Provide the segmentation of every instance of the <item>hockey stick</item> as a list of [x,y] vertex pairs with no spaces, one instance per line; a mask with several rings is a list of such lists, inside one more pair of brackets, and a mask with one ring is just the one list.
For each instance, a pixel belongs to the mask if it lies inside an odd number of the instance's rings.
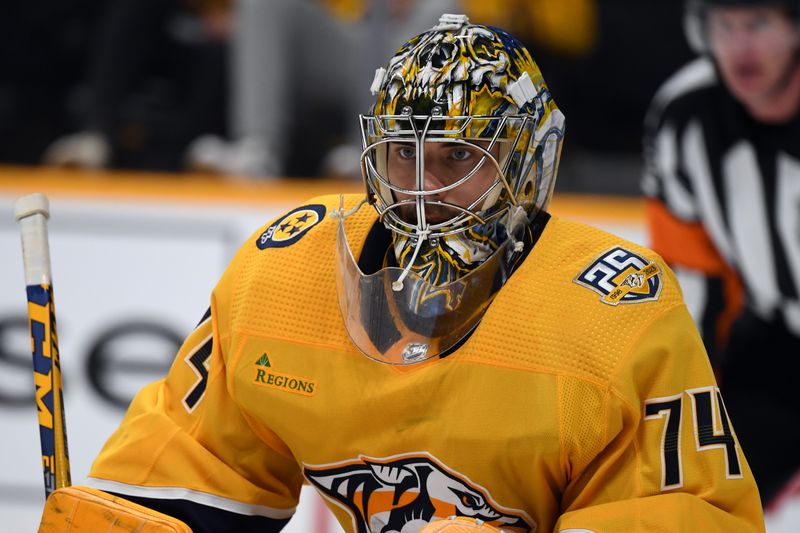
[[47,224],[49,216],[49,200],[42,194],[36,193],[17,199],[15,206],[15,219],[20,226],[28,306],[28,310],[33,360],[35,395],[38,413],[44,482],[46,498],[53,490],[71,485],[62,389],[62,380],[56,328]]

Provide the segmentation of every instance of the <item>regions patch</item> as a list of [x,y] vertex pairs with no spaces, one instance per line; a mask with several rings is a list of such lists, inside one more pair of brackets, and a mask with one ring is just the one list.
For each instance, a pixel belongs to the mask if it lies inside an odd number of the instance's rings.
[[311,379],[295,376],[273,371],[268,355],[265,352],[259,359],[254,362],[254,371],[253,383],[286,392],[298,394],[305,396],[312,396],[316,393],[317,383]]
[[270,225],[257,239],[256,244],[259,249],[287,247],[297,242],[312,228],[324,219],[326,212],[325,206],[320,204],[313,204],[294,209]]
[[601,302],[614,306],[627,303],[639,303],[658,299],[662,289],[662,274],[658,265],[631,251],[621,247],[615,247],[602,254],[596,259],[575,278],[574,282],[601,294]]

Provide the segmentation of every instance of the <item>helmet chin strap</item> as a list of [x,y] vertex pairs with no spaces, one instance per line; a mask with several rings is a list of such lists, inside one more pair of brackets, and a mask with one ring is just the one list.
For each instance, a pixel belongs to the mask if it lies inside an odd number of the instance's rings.
[[417,229],[416,234],[417,241],[415,245],[411,259],[404,268],[398,279],[392,283],[392,287],[393,291],[398,292],[403,289],[403,281],[407,276],[415,262],[424,241],[428,239],[428,235],[430,234],[430,230],[427,228],[423,230]]
[[516,236],[519,228],[529,225],[528,213],[520,206],[512,206],[507,214],[506,230],[508,237],[512,242],[512,248],[513,252],[518,253],[524,250],[525,243],[522,241],[517,239]]

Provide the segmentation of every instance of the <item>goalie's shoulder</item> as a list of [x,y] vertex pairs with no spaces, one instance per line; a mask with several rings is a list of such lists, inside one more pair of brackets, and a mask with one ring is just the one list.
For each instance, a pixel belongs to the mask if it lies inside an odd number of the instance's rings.
[[[331,214],[341,209],[351,210],[363,200],[363,195],[327,195],[312,198],[288,210],[259,228],[245,241],[228,266],[219,285],[243,288],[268,283],[294,283],[301,284],[303,279],[311,282],[320,276],[326,277],[335,270],[336,238],[339,218]],[[375,210],[365,206],[347,218],[349,225],[371,226],[376,217]]]
[[[240,248],[214,289],[214,300],[217,308],[226,310],[223,329],[275,334],[278,329],[288,327],[300,309],[307,322],[311,316],[317,323],[327,316],[334,314],[338,304],[336,297],[337,241],[338,217],[331,216],[331,212],[340,209],[340,195],[332,195],[313,198],[295,207],[289,209],[254,232]],[[353,221],[366,227],[376,216],[374,209],[365,206],[347,219],[348,225]],[[342,198],[344,210],[352,209],[364,197],[346,195]]]
[[595,227],[578,222],[553,217],[535,248],[538,260],[537,269],[549,264],[547,278],[563,297],[575,303],[587,304],[601,313],[617,308],[627,308],[634,304],[650,304],[650,306],[669,307],[682,301],[680,289],[673,273],[658,254],[644,246]]
[[[312,235],[319,237],[320,233],[327,235],[335,230],[334,219],[329,215],[343,205],[346,210],[355,199],[352,195],[326,195],[310,199],[298,206],[291,209],[269,222],[254,233],[250,241],[258,250],[281,249],[291,247]],[[245,249],[251,248],[246,243]]]
[[[510,364],[606,383],[610,380],[620,360],[635,349],[643,335],[657,322],[683,303],[680,290],[673,274],[658,255],[645,247],[594,227],[553,216],[528,256],[497,297],[479,330],[490,342],[494,359]],[[511,331],[519,343],[507,343]],[[530,345],[536,349],[519,349]]]
[[[336,218],[331,214],[342,208],[347,211],[357,205],[363,196],[351,194],[346,195],[332,194],[312,198],[284,212],[256,230],[241,247],[234,261],[242,257],[256,256],[260,262],[276,255],[295,254],[317,249],[320,244],[335,238],[336,226]],[[363,216],[371,211],[365,208],[357,214]]]

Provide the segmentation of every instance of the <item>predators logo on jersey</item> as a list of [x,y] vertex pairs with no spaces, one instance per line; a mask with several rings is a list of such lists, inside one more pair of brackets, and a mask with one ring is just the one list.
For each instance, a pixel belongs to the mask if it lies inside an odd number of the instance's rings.
[[326,212],[325,206],[318,204],[313,204],[294,209],[271,224],[257,239],[256,244],[259,249],[287,247],[297,242],[312,228],[324,219]]
[[361,456],[357,459],[334,464],[306,466],[304,472],[307,479],[327,497],[345,508],[352,516],[355,532],[362,533],[389,531],[415,531],[434,519],[442,519],[452,516],[465,516],[479,519],[504,531],[518,533],[535,531],[536,523],[523,511],[504,508],[494,502],[487,490],[470,481],[467,477],[450,470],[430,455],[424,452],[377,459]]
[[615,247],[600,255],[574,279],[575,283],[590,289],[601,295],[601,302],[614,306],[627,303],[639,303],[658,299],[662,288],[661,270],[656,263],[648,261],[640,255],[621,247]]

